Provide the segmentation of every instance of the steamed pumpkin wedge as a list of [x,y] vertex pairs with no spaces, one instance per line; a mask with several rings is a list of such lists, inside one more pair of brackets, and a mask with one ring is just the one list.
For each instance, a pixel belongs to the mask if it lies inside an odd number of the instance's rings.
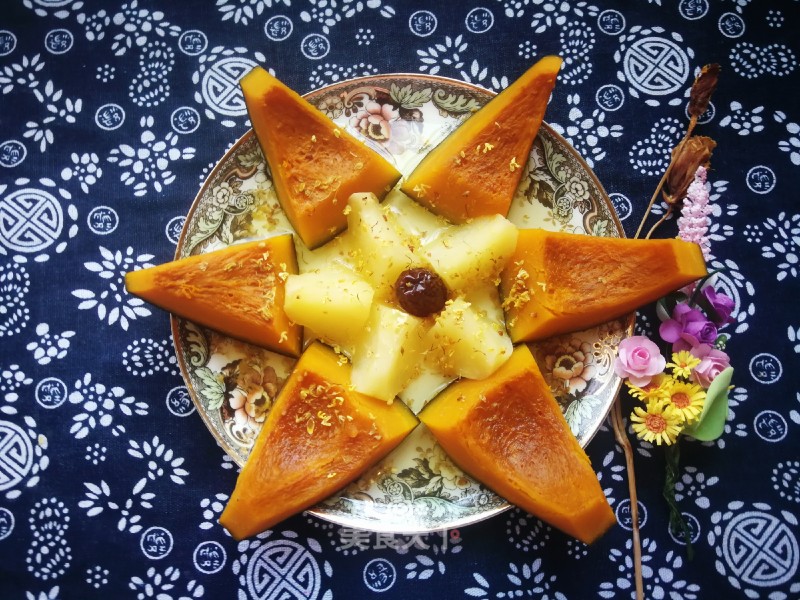
[[517,346],[510,359],[488,378],[483,380],[461,380],[448,387],[426,406],[419,416],[446,452],[463,470],[512,503],[582,541],[590,544],[614,524],[615,518],[586,455],[574,436],[527,346]]
[[284,310],[284,281],[287,276],[298,272],[294,243],[290,233],[262,240],[233,245],[216,251],[188,257],[126,274],[125,283],[128,292],[176,315],[239,339],[291,356],[299,356],[302,348],[302,328],[290,321]]
[[461,223],[478,216],[495,214],[506,215],[525,168],[533,142],[540,127],[562,60],[555,56],[548,56],[541,59],[512,84],[470,117],[427,155],[401,185],[401,190],[434,212],[456,223]]
[[417,417],[401,402],[388,403],[350,390],[350,365],[327,346],[315,341],[305,350],[278,396],[240,474],[234,491],[219,521],[237,541],[260,532],[328,497],[354,480],[395,448],[418,424]]
[[240,81],[251,123],[271,172],[278,199],[288,219],[305,245],[314,248],[326,242],[346,227],[345,205],[350,195],[357,192],[373,193],[381,199],[402,176],[388,161],[341,128],[308,102],[262,68],[256,67]]
[[558,334],[580,330],[620,317],[708,274],[700,246],[677,239],[632,239],[600,237],[532,229],[519,230],[516,249],[501,275],[500,286],[508,331],[514,342],[539,340]]

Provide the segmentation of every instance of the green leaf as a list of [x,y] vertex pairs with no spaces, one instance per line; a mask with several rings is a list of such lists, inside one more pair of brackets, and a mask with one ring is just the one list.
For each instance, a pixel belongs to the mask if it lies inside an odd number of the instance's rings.
[[418,108],[422,106],[432,99],[433,92],[432,88],[425,88],[414,92],[410,84],[401,88],[397,84],[393,83],[390,90],[390,97],[401,107],[407,109]]
[[609,236],[610,228],[610,222],[606,219],[598,219],[594,224],[593,229],[591,235],[599,237],[605,237]]
[[225,389],[224,382],[219,379],[212,370],[207,367],[202,367],[194,371],[196,375],[204,385],[199,394],[208,400],[207,410],[216,410],[220,408],[225,398]]
[[443,116],[454,113],[458,114],[475,112],[481,107],[476,100],[462,95],[449,94],[442,89],[438,89],[434,93],[432,98],[434,103],[440,110],[444,112]]
[[682,433],[701,441],[714,441],[722,434],[728,411],[728,392],[733,373],[733,367],[728,367],[714,379],[708,389],[702,413],[696,423],[685,428]]
[[189,252],[200,243],[214,235],[217,230],[222,224],[224,217],[224,211],[215,211],[209,216],[202,217],[199,222],[193,235],[188,239],[186,252]]
[[561,184],[565,182],[567,177],[566,166],[566,156],[559,151],[551,140],[547,138],[541,138],[544,152],[544,157],[547,169],[553,178]]

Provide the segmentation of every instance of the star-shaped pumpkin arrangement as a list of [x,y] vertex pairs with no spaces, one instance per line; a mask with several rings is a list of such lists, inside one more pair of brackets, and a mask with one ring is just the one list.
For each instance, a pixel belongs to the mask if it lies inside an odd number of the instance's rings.
[[[382,460],[422,421],[457,465],[502,497],[586,543],[593,542],[616,521],[584,451],[575,440],[526,343],[613,320],[707,274],[700,247],[678,240],[632,240],[519,229],[505,218],[545,112],[562,61],[557,57],[545,57],[458,127],[404,179],[392,165],[260,67],[254,69],[240,81],[253,127],[267,162],[280,203],[295,232],[240,244],[126,274],[127,291],[188,320],[298,359],[266,419],[220,520],[237,540],[258,533],[330,496]],[[441,379],[444,389],[416,413],[400,400],[408,386],[425,373]],[[300,273],[295,245],[303,245],[313,258]]]

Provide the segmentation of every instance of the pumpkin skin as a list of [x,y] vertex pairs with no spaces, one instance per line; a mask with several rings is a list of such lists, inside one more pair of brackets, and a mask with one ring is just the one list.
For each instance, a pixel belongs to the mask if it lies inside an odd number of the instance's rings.
[[417,426],[418,420],[402,402],[387,403],[349,389],[351,366],[327,346],[315,341],[305,350],[275,401],[250,454],[238,478],[234,492],[220,518],[220,523],[238,540],[260,532],[328,497],[354,480],[388,454]]
[[447,453],[462,469],[512,503],[585,543],[591,543],[606,531],[616,520],[586,455],[571,432],[559,406],[542,376],[530,351],[525,344],[516,347],[510,359],[491,376],[483,380],[461,380],[448,387],[424,408],[418,417],[430,430]]
[[547,56],[540,60],[508,87],[470,117],[427,155],[401,185],[401,190],[434,212],[456,223],[462,223],[477,216],[498,214],[506,216],[527,162],[531,147],[541,124],[562,60],[555,56]]
[[514,342],[539,340],[558,334],[581,330],[620,317],[708,274],[700,246],[677,239],[641,239],[609,238],[532,229],[520,229],[517,246],[500,277],[500,287],[508,330]]
[[346,228],[346,217],[343,211],[350,194],[360,192],[370,192],[381,198],[395,185],[401,175],[388,161],[341,128],[299,95],[260,67],[256,67],[240,81],[251,123],[271,172],[278,199],[284,212],[303,243],[311,249],[321,245]]
[[290,233],[262,240],[233,245],[216,251],[188,257],[125,274],[125,284],[128,292],[176,315],[242,340],[290,356],[299,356],[302,349],[302,328],[289,320],[284,311],[284,274],[296,274],[298,270],[294,243]]

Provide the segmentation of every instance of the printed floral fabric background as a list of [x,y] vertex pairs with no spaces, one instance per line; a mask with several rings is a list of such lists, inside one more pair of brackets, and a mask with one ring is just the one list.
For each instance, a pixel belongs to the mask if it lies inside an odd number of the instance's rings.
[[[172,259],[187,210],[212,166],[249,127],[237,80],[258,63],[302,93],[354,76],[395,72],[437,74],[500,91],[543,54],[559,54],[566,60],[545,119],[585,157],[605,187],[631,236],[686,124],[688,90],[700,66],[717,61],[723,68],[719,87],[696,132],[717,140],[709,177],[713,198],[711,264],[736,305],[728,347],[735,371],[726,433],[714,443],[684,442],[677,496],[691,529],[695,558],[687,560],[683,539],[667,528],[668,510],[661,496],[665,460],[661,449],[635,440],[645,587],[647,598],[799,598],[800,480],[800,316],[797,310],[800,274],[800,67],[800,1],[739,0],[470,0],[448,3],[425,0],[4,0],[0,9],[0,596],[11,599],[96,598],[514,598],[624,598],[633,596],[630,511],[623,455],[606,425],[587,448],[620,525],[588,548],[515,508],[479,524],[427,534],[399,536],[358,531],[299,514],[260,536],[236,544],[216,522],[238,473],[199,419],[177,368],[167,315],[127,295],[121,278],[127,270]],[[652,334],[653,316],[640,316],[639,330]],[[673,219],[660,234],[675,235]]]

